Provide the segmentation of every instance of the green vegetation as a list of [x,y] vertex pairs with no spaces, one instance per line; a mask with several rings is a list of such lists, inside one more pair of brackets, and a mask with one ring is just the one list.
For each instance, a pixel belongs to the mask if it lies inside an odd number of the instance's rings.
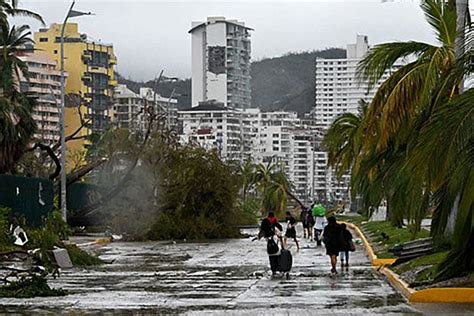
[[[19,251],[39,249],[35,256],[36,261],[44,266],[48,273],[53,273],[56,267],[53,257],[52,251],[55,247],[66,248],[74,265],[79,266],[85,266],[98,265],[104,263],[100,259],[84,251],[73,245],[65,245],[62,240],[67,238],[70,232],[69,228],[62,219],[59,211],[54,211],[45,219],[42,227],[38,228],[31,228],[23,226],[29,239],[28,243],[23,247],[15,246],[8,230],[8,217],[9,209],[5,208],[0,208],[0,251],[4,252],[11,251]],[[27,298],[39,296],[58,296],[67,294],[63,289],[51,289],[48,284],[44,275],[21,276],[19,280],[0,286],[0,297],[6,297]]]
[[237,200],[240,187],[239,177],[233,172],[235,168],[221,161],[215,151],[210,152],[200,147],[185,146],[170,151],[167,161],[167,168],[163,170],[162,176],[167,179],[166,183],[162,184],[160,198],[161,202],[159,215],[153,220],[153,224],[146,237],[152,239],[200,239],[234,237],[239,236],[239,231],[235,226],[235,219],[241,216],[241,209],[237,208]]
[[14,281],[7,285],[0,287],[0,297],[27,298],[31,298],[40,296],[63,296],[67,294],[66,290],[58,289],[51,289],[47,283],[45,278],[41,276],[34,275],[33,277],[29,278],[20,279],[19,281]]
[[[388,251],[397,244],[401,244],[416,239],[426,238],[430,235],[429,231],[423,229],[415,234],[407,227],[402,228],[393,226],[389,221],[375,221],[367,222],[367,218],[364,216],[341,216],[337,215],[337,220],[350,222],[361,228],[366,234],[366,235],[371,241],[374,246],[374,250],[379,258],[393,258],[393,255]],[[389,237],[388,239],[383,237],[382,233]]]
[[72,262],[74,266],[84,267],[91,266],[95,266],[100,265],[104,263],[101,259],[96,256],[94,256],[74,245],[67,244],[65,247],[67,250]]
[[[423,229],[417,233],[416,237],[413,234],[408,228],[401,228],[393,226],[390,222],[382,221],[376,221],[372,222],[367,222],[361,225],[363,229],[371,235],[371,240],[378,246],[374,249],[379,258],[393,258],[393,256],[388,250],[397,244],[401,244],[415,239],[415,238],[424,238],[429,237],[429,231]],[[383,232],[387,237],[388,235],[388,239],[381,237]]]
[[425,267],[416,276],[416,281],[419,282],[429,281],[433,281],[436,275],[438,265],[446,259],[449,253],[448,251],[441,251],[414,259],[400,265],[393,267],[393,269],[396,273],[401,274],[413,270]]
[[[358,70],[360,78],[369,82],[369,88],[373,88],[387,71],[392,70],[397,61],[408,56],[416,56],[414,60],[392,71],[390,77],[380,86],[370,104],[361,103],[359,115],[343,114],[333,123],[323,141],[329,152],[329,163],[336,168],[338,176],[351,171],[351,194],[361,197],[363,208],[369,214],[380,205],[382,201],[386,201],[388,218],[394,227],[402,228],[404,219],[408,220],[410,231],[414,234],[420,232],[422,219],[432,213],[431,234],[436,241],[450,239],[451,247],[450,255],[438,267],[437,281],[474,271],[474,157],[472,149],[474,141],[474,113],[472,105],[474,101],[474,89],[462,90],[463,79],[473,73],[472,49],[469,45],[473,39],[472,24],[459,24],[468,29],[463,47],[457,39],[462,30],[457,30],[455,1],[427,0],[421,5],[427,21],[432,27],[438,41],[437,45],[413,41],[386,43],[374,46],[360,63]],[[454,228],[448,225],[448,219],[451,215],[455,220]]]

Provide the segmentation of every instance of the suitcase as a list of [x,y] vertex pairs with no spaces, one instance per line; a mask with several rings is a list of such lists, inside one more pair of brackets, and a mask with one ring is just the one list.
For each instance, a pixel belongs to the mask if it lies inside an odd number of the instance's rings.
[[292,266],[292,255],[290,251],[282,248],[280,258],[279,257],[279,262],[278,271],[284,272],[288,272],[291,270]]

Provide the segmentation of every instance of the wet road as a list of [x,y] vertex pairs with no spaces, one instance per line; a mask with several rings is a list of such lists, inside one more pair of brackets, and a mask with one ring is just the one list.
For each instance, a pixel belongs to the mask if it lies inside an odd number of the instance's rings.
[[87,270],[75,268],[64,272],[59,279],[49,281],[52,286],[65,288],[70,294],[64,297],[25,299],[0,299],[0,312],[13,312],[26,314],[51,312],[56,313],[137,313],[183,313],[192,315],[201,313],[230,314],[296,314],[300,315],[342,313],[367,314],[411,314],[419,311],[406,303],[400,295],[381,277],[372,270],[361,246],[352,255],[350,268],[333,277],[330,273],[329,262],[322,248],[316,248],[313,243],[306,242],[298,253],[293,245],[294,264],[290,281],[280,277],[271,278],[269,272],[265,241],[252,242],[250,238],[214,242],[190,243],[157,242],[137,243],[114,242],[103,247],[101,257],[114,263]]

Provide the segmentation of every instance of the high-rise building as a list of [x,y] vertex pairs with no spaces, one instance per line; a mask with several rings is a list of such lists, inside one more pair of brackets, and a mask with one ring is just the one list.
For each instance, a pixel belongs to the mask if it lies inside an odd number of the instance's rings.
[[56,62],[43,52],[29,53],[18,57],[28,66],[29,78],[25,78],[20,72],[20,87],[21,91],[36,99],[37,104],[33,111],[33,117],[37,125],[37,131],[34,136],[35,140],[49,145],[59,142],[60,136],[60,127],[59,123],[60,111],[60,73],[56,68]]
[[[357,114],[358,112],[361,100],[365,102],[370,103],[381,83],[387,79],[391,74],[391,70],[386,72],[378,83],[372,89],[368,90],[368,83],[357,78],[357,68],[360,61],[362,60],[369,49],[368,37],[365,35],[357,35],[356,43],[347,45],[347,57],[340,59],[327,59],[317,58],[316,63],[315,106],[312,113],[317,126],[321,127],[323,131],[327,130],[335,119],[341,114],[347,112]],[[315,193],[318,199],[336,201],[347,203],[350,201],[349,190],[350,174],[343,175],[341,179],[337,179],[332,169],[327,166],[327,152],[318,144],[315,150]],[[400,61],[393,69],[397,68],[405,61]]]
[[192,106],[198,106],[199,102],[214,100],[223,104],[227,107],[243,109],[249,108],[251,104],[250,73],[250,58],[251,54],[250,35],[251,28],[247,27],[244,23],[236,20],[227,20],[223,17],[208,17],[206,22],[193,22],[189,32],[192,36]]
[[357,113],[360,99],[368,101],[373,97],[374,90],[368,91],[367,83],[358,81],[356,77],[358,63],[367,52],[369,47],[367,36],[358,34],[356,43],[347,45],[347,58],[339,59],[316,59],[316,83],[315,106],[314,111],[317,124],[327,129],[335,118],[340,114],[347,112]]
[[[65,69],[69,75],[66,84],[66,92],[65,125],[66,135],[70,134],[82,125],[81,116],[88,123],[77,136],[84,138],[66,143],[69,151],[83,151],[88,142],[85,138],[92,133],[102,133],[109,125],[113,112],[113,103],[112,99],[114,88],[117,84],[114,73],[114,67],[117,62],[112,45],[89,40],[85,34],[79,34],[77,23],[67,23],[65,27],[64,45]],[[47,53],[60,67],[60,46],[61,24],[53,24],[48,28],[43,28],[34,34],[36,49]]]

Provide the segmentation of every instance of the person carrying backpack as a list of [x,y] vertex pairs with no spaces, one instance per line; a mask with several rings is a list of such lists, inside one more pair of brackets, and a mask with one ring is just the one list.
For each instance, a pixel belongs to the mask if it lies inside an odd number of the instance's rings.
[[337,257],[339,253],[343,247],[343,233],[342,226],[337,223],[335,216],[331,216],[327,219],[329,224],[325,227],[323,234],[323,241],[325,245],[327,255],[330,256],[331,266],[332,267],[331,272],[335,274],[337,273],[336,267],[337,263]]
[[270,267],[273,275],[275,275],[278,269],[279,265],[279,258],[281,254],[282,239],[281,235],[282,227],[279,223],[273,212],[269,212],[267,218],[263,219],[260,227],[260,231],[267,241],[267,253],[269,257]]

